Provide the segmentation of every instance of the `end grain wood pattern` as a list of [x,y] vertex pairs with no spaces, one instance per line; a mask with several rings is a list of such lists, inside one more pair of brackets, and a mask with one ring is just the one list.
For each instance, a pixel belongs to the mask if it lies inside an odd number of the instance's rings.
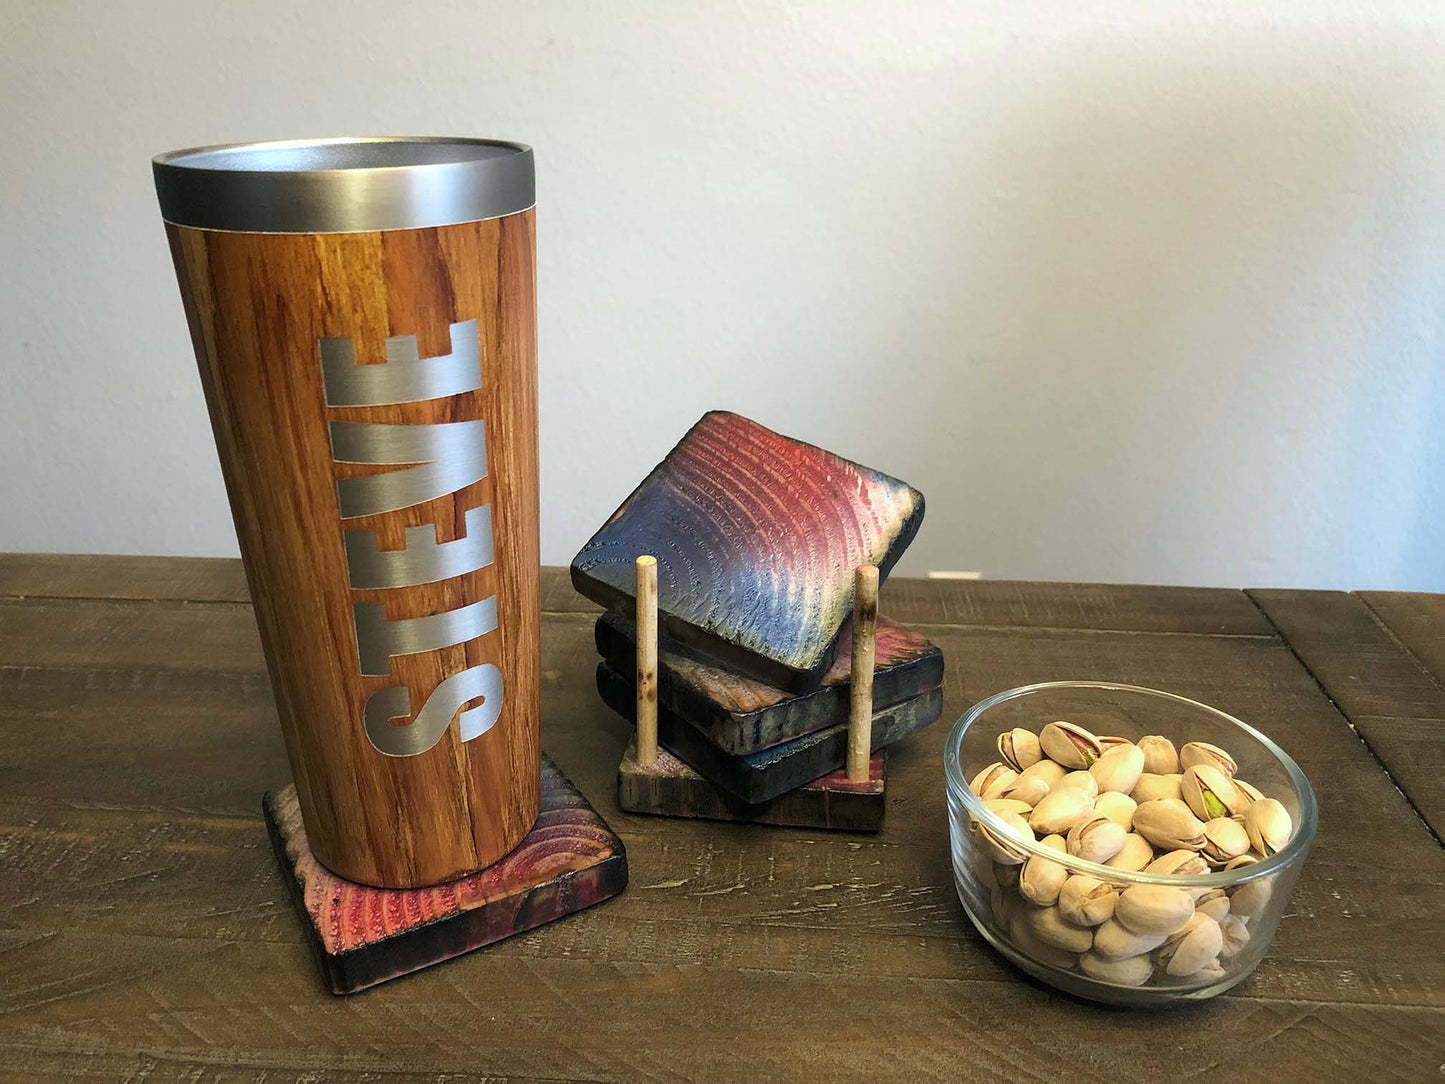
[[[322,235],[229,233],[167,227],[293,774],[313,851],[325,865],[352,880],[395,887],[438,883],[489,865],[512,849],[533,825],[539,801],[539,566],[533,213],[432,229]],[[334,424],[361,423],[407,429],[480,420],[485,424],[485,476],[432,499],[384,511],[340,517],[339,483],[399,470],[391,465],[333,462]],[[479,388],[395,405],[329,406],[319,349],[321,339],[350,339],[358,373],[385,360],[389,337],[413,336],[421,364],[453,352],[452,325],[475,321],[481,369]],[[444,680],[488,663],[501,670],[502,712],[484,735],[464,743],[454,714],[436,745],[416,755],[385,755],[367,739],[363,708],[379,689],[406,689],[411,716],[391,713],[391,723],[413,719]],[[440,546],[468,536],[467,515],[485,507],[492,518],[493,560],[481,568],[414,586],[359,588],[350,583],[343,531],[371,538],[384,559],[406,548],[408,527]],[[433,649],[383,655],[384,674],[362,671],[354,605],[378,606],[386,624],[447,614],[496,598],[495,631]]]
[[[813,731],[847,722],[849,714],[852,619],[840,631],[834,660],[817,691],[795,694],[674,651],[659,654],[659,703],[701,729],[722,751],[735,755],[750,754]],[[874,704],[876,712],[941,686],[945,666],[941,650],[921,634],[879,615],[875,637]],[[598,652],[611,667],[630,679],[634,670],[634,623],[619,610],[612,610],[599,617],[594,632]]]
[[884,578],[918,531],[925,507],[922,494],[901,481],[808,444],[787,438],[735,413],[710,412],[693,427],[573,559],[572,578],[577,591],[601,604],[633,613],[634,558],[651,553],[659,559],[659,605],[662,633],[756,679],[799,692],[816,688],[834,658],[835,638],[851,611],[854,573],[860,565],[875,564]]
[[[745,803],[755,804],[771,800],[843,766],[847,758],[848,728],[847,722],[813,732],[747,756],[734,756],[723,752],[710,742],[704,733],[671,711],[658,708],[658,743],[714,784],[733,793]],[[878,712],[872,720],[871,747],[876,751],[923,729],[939,718],[944,700],[941,687]],[[597,687],[605,704],[630,721],[636,706],[632,682],[603,662],[597,670]]]
[[618,797],[621,810],[645,814],[782,826],[873,832],[882,828],[886,810],[886,749],[872,754],[867,781],[849,782],[844,771],[835,771],[762,804],[747,804],[735,795],[712,784],[667,750],[659,750],[657,762],[647,767],[638,762],[634,742],[625,753],[618,770]]
[[487,869],[451,882],[424,889],[379,889],[343,880],[320,865],[310,851],[293,785],[266,795],[263,805],[271,838],[324,977],[334,994],[351,993],[496,942],[596,904],[624,890],[628,874],[626,852],[622,842],[549,758],[542,759],[540,812],[531,831],[513,851]]

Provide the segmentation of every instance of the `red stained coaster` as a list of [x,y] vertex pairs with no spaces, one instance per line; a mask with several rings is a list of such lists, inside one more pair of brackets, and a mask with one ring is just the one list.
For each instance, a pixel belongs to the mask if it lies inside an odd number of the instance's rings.
[[269,833],[325,979],[334,994],[351,993],[424,968],[574,913],[619,893],[627,885],[627,860],[623,843],[546,755],[542,757],[541,811],[532,830],[510,854],[488,868],[454,881],[419,889],[382,889],[343,880],[319,864],[309,850],[293,785],[265,795],[263,808]]

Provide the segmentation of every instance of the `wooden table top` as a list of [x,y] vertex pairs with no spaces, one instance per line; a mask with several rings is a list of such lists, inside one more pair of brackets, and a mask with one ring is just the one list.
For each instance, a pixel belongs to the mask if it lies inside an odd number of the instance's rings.
[[[891,754],[888,822],[876,837],[629,816],[616,809],[615,771],[628,731],[593,690],[592,605],[572,594],[562,569],[543,573],[544,747],[626,840],[632,881],[619,899],[470,956],[345,1000],[324,991],[263,829],[259,798],[289,777],[244,581],[237,561],[13,555],[0,563],[0,1075],[343,1081],[488,1074],[526,1079],[1049,1077],[1109,1081],[1170,1077],[1438,1079],[1445,1056],[1445,911],[1445,596],[996,582],[891,581],[883,591],[882,612],[922,629],[947,655],[945,719]],[[1023,978],[982,942],[961,912],[949,866],[941,750],[949,723],[976,699],[1019,683],[1068,677],[1114,679],[1177,691],[1238,715],[1271,734],[1304,768],[1320,797],[1319,835],[1269,955],[1245,983],[1205,1006],[1144,1015],[1073,1000]]]

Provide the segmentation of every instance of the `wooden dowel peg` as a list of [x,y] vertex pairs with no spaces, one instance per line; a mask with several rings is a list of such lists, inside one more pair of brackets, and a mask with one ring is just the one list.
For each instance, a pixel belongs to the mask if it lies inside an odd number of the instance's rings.
[[855,574],[851,674],[851,692],[846,771],[848,780],[855,783],[867,781],[869,777],[873,707],[873,683],[875,659],[875,642],[879,572],[877,566],[865,565],[858,568]]
[[643,766],[655,765],[658,753],[657,735],[658,657],[658,613],[657,562],[655,556],[645,555],[636,559],[636,751],[637,763]]

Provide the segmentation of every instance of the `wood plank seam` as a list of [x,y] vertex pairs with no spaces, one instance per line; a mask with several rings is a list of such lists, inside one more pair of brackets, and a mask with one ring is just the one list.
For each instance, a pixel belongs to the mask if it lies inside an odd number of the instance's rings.
[[1350,593],[1363,604],[1373,621],[1400,650],[1424,675],[1435,688],[1445,695],[1445,687],[1432,671],[1423,662],[1394,632],[1375,608],[1359,591]]
[[[1254,589],[1246,589],[1245,594],[1276,630],[1277,638],[1290,653],[1361,743],[1421,824],[1439,846],[1445,849],[1445,841],[1435,830],[1418,806],[1400,786],[1384,760],[1361,732],[1343,706],[1339,703],[1319,676],[1307,663],[1255,596]],[[1366,603],[1366,609],[1378,623],[1378,618]],[[1419,666],[1419,660],[1407,652],[1412,662]],[[1425,671],[1435,685],[1433,676]]]

